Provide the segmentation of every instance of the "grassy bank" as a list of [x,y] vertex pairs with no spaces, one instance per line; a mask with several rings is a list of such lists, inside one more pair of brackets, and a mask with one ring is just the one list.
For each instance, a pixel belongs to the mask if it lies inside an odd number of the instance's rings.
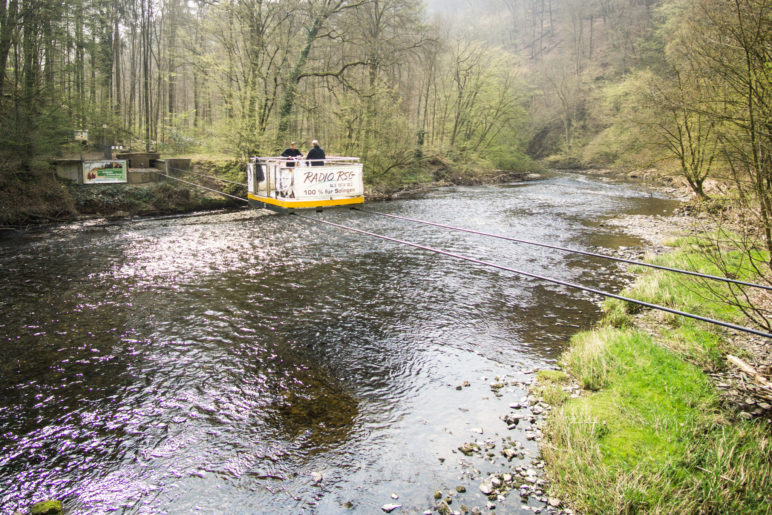
[[[708,374],[726,368],[726,354],[743,354],[732,342],[733,334],[689,319],[652,311],[641,312],[621,301],[606,301],[606,319],[594,330],[576,335],[560,361],[564,372],[541,373],[541,388],[544,398],[555,406],[546,424],[542,452],[548,464],[553,493],[568,501],[582,513],[638,512],[667,513],[772,513],[772,430],[765,420],[745,420],[723,400]],[[727,321],[745,323],[741,310],[714,299],[727,290],[663,272],[643,271],[637,282],[624,295]],[[715,273],[695,240],[680,240],[674,252],[656,259],[660,264]],[[561,385],[569,381],[579,382],[586,394],[570,400]],[[753,280],[752,273],[737,260],[734,275]]]

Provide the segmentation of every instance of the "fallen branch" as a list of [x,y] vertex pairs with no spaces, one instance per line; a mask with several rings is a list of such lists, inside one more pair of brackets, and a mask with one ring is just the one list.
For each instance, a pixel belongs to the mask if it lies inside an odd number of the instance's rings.
[[736,356],[728,355],[727,360],[749,376],[759,385],[772,391],[772,382],[762,376],[751,366]]

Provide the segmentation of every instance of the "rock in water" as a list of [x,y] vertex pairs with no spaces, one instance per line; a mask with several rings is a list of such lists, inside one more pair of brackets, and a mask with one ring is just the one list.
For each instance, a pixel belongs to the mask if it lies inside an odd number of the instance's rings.
[[323,478],[322,474],[318,472],[313,472],[311,475],[312,480],[314,484],[318,484],[322,482]]
[[467,456],[471,456],[475,451],[479,451],[480,450],[480,446],[475,443],[465,443],[465,444],[457,449]]
[[500,452],[508,459],[506,460],[510,461],[515,457],[517,456],[517,452],[514,449],[508,448]]
[[482,482],[479,487],[480,491],[484,494],[487,495],[491,494],[494,490],[494,488],[491,482],[487,480]]
[[37,503],[30,508],[30,515],[63,515],[63,510],[62,503],[57,500],[48,500]]
[[401,505],[395,504],[387,504],[381,507],[381,508],[384,512],[389,513],[401,507]]

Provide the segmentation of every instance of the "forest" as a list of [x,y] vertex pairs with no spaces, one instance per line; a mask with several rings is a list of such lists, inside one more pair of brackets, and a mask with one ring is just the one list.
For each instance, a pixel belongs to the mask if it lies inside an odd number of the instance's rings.
[[756,196],[767,228],[772,214],[769,196],[772,134],[772,41],[771,0],[460,0],[449,1],[389,0],[0,0],[0,115],[5,129],[0,137],[0,169],[5,176],[45,169],[49,159],[77,150],[73,130],[88,130],[91,148],[117,144],[135,150],[156,150],[168,155],[243,157],[253,154],[272,155],[296,139],[302,149],[317,138],[331,155],[359,155],[366,164],[366,181],[373,187],[389,190],[407,184],[440,178],[429,164],[441,162],[446,174],[474,174],[482,170],[527,170],[541,167],[653,167],[685,177],[697,196],[706,197],[702,183],[712,174],[735,178],[742,190]]

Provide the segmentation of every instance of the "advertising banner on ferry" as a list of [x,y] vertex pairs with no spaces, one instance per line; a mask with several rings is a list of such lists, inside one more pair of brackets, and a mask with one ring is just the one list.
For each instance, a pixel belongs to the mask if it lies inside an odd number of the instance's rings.
[[356,197],[364,195],[362,163],[353,164],[329,165],[322,167],[308,166],[292,169],[292,184],[285,185],[293,190],[294,198],[301,200],[323,200],[334,198]]
[[99,161],[84,161],[83,166],[83,184],[89,184],[112,183],[127,183],[127,160],[101,160]]

